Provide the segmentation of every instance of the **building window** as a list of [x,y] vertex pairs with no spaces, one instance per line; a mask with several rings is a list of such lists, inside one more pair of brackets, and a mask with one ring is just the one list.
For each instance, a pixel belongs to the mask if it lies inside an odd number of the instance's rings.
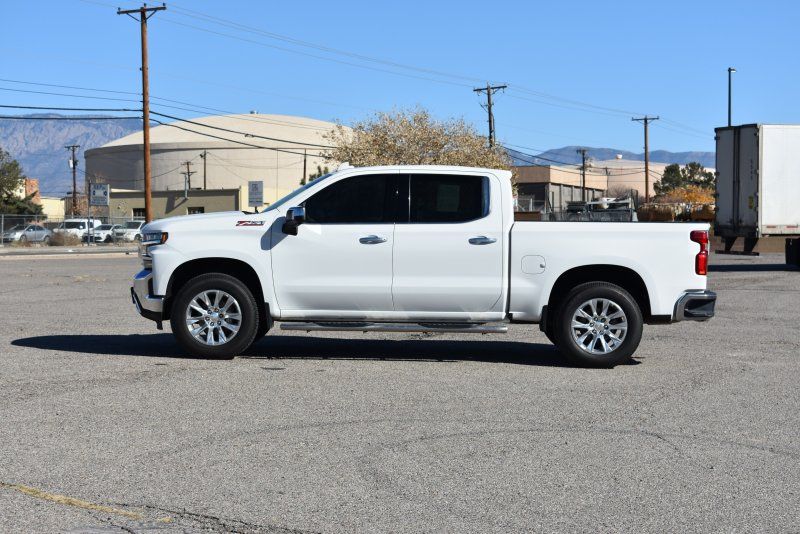
[[133,218],[145,218],[145,209],[143,208],[133,208],[132,212]]
[[195,214],[201,214],[205,213],[204,208],[205,207],[188,207],[186,212],[190,215]]

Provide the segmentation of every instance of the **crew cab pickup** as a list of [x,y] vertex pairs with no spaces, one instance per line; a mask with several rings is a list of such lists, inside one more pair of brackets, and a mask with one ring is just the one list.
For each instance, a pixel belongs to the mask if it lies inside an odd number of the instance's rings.
[[245,350],[280,320],[282,329],[308,331],[333,330],[358,331],[504,333],[509,322],[536,324],[567,358],[581,365],[610,366],[629,360],[641,340],[643,324],[712,318],[717,295],[707,290],[708,224],[683,223],[571,222],[515,222],[511,173],[503,170],[442,166],[394,166],[357,168],[344,166],[297,189],[261,213],[231,212],[184,216],[154,221],[143,227],[140,252],[145,268],[134,277],[130,294],[140,314],[159,323],[168,320],[180,345],[189,353],[202,357],[231,358]]

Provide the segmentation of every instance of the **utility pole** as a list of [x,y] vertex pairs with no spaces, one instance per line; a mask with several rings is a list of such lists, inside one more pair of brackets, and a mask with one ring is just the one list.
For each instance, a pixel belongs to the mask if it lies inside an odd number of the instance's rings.
[[[144,178],[145,214],[145,222],[150,222],[152,218],[151,193],[151,173],[150,150],[149,97],[148,51],[147,42],[147,21],[158,11],[165,10],[167,6],[149,7],[145,4],[140,8],[128,10],[122,10],[118,8],[117,15],[125,14],[140,22],[141,48],[142,97],[143,129]],[[138,12],[138,19],[133,14]]]
[[649,123],[656,120],[659,120],[659,116],[653,117],[646,116],[639,118],[632,118],[632,121],[641,122],[644,126],[644,144],[645,178],[645,203],[649,203],[650,198],[649,183]]
[[304,155],[303,162],[303,174],[302,183],[306,183],[307,177],[307,149],[304,148],[303,157]]
[[191,170],[191,165],[192,165],[191,161],[186,161],[181,164],[186,165],[186,171],[180,173],[185,176],[184,185],[184,199],[188,199],[188,193],[191,188],[191,175],[197,172]]
[[580,154],[582,162],[581,167],[581,198],[582,202],[586,203],[586,161],[587,149],[582,147],[575,151]]
[[76,157],[76,151],[81,145],[69,145],[65,147],[67,150],[71,150],[70,167],[72,171],[72,181],[73,185],[72,192],[72,208],[71,213],[73,217],[77,215],[77,194],[76,190],[77,186],[77,181],[76,177],[78,161]]
[[204,149],[203,153],[200,154],[200,156],[203,160],[203,189],[206,190],[207,188],[207,150]]
[[728,70],[728,127],[732,126],[732,73],[736,73],[736,68],[730,67],[726,70]]
[[476,88],[472,90],[477,93],[486,93],[487,97],[487,104],[485,108],[488,112],[489,138],[488,136],[489,146],[491,147],[495,146],[495,132],[493,110],[493,103],[492,96],[495,92],[506,89],[507,85],[502,85],[492,86],[488,81],[486,87]]

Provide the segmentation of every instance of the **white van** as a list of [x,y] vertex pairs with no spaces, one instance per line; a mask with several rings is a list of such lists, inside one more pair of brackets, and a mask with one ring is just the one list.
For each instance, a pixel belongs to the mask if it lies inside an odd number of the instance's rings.
[[102,222],[98,219],[76,218],[72,218],[70,219],[65,219],[58,227],[54,229],[54,233],[65,233],[70,234],[82,239],[87,235],[87,223],[90,230],[102,224]]

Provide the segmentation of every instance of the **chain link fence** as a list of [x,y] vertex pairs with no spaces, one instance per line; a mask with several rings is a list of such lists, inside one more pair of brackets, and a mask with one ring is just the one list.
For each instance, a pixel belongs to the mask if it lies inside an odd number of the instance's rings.
[[54,218],[38,215],[0,214],[0,247],[17,246],[111,246],[134,245],[140,238],[140,230],[144,223],[144,219],[134,218],[93,216],[89,218],[83,217],[74,217]]

